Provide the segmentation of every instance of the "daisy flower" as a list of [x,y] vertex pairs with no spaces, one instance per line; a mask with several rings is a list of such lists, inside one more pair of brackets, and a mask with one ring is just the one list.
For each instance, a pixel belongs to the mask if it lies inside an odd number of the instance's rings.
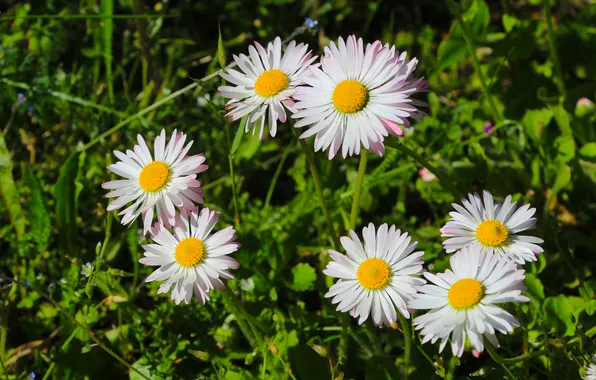
[[138,145],[134,145],[134,151],[127,150],[126,154],[119,151],[113,152],[120,161],[109,166],[108,169],[126,179],[107,182],[102,184],[102,188],[112,190],[105,196],[109,198],[115,198],[107,207],[108,211],[117,210],[132,202],[132,204],[119,213],[122,217],[121,223],[125,225],[133,222],[140,214],[144,215],[144,235],[149,231],[155,214],[157,214],[158,221],[168,228],[172,226],[175,220],[176,210],[194,210],[198,207],[193,203],[203,203],[203,195],[200,182],[196,180],[197,174],[206,170],[209,165],[204,165],[205,159],[204,155],[186,156],[194,141],[185,145],[186,135],[175,130],[169,142],[166,147],[166,133],[164,129],[156,139],[154,146],[154,156],[152,156],[143,137],[137,136]]
[[384,153],[383,139],[390,133],[399,136],[403,134],[400,124],[409,127],[408,118],[420,119],[419,112],[415,106],[425,104],[409,98],[412,94],[426,90],[426,80],[413,78],[413,73],[417,64],[417,59],[407,60],[405,52],[401,54],[388,45],[382,46],[380,41],[367,45],[365,50],[362,39],[358,39],[354,36],[349,36],[346,42],[340,37],[337,46],[333,41],[324,50],[321,69],[314,67],[310,69],[311,75],[302,78],[307,85],[298,87],[295,95],[297,112],[291,117],[301,119],[294,126],[298,128],[311,125],[310,129],[303,133],[299,138],[307,138],[316,134],[314,146],[316,150],[328,150],[329,159],[333,158],[341,147],[343,157],[360,153],[361,146],[379,155]]
[[389,229],[387,224],[382,224],[376,232],[374,225],[371,223],[363,229],[364,247],[354,231],[349,230],[350,238],[345,236],[340,239],[342,246],[347,251],[347,256],[333,250],[329,250],[332,260],[323,272],[329,276],[339,278],[338,282],[331,287],[325,297],[333,297],[332,304],[338,304],[337,311],[348,312],[362,324],[371,313],[375,326],[388,326],[397,321],[396,307],[404,317],[409,318],[406,302],[416,294],[416,288],[426,282],[414,276],[423,272],[422,261],[423,251],[414,252],[418,242],[410,243],[411,239],[407,233],[401,233],[393,224]]
[[317,58],[308,49],[308,45],[291,41],[283,54],[281,40],[278,36],[274,41],[269,43],[266,50],[257,41],[254,46],[249,46],[249,57],[243,54],[232,56],[242,72],[230,69],[220,73],[223,78],[236,86],[220,86],[218,89],[222,97],[231,98],[225,107],[232,110],[225,116],[231,116],[234,121],[248,115],[245,132],[253,128],[253,135],[258,128],[260,139],[263,135],[265,123],[268,119],[269,134],[274,137],[277,131],[277,120],[285,122],[287,118],[285,108],[294,113],[292,96],[295,92],[296,86],[302,83],[303,75],[312,62]]
[[451,218],[441,230],[443,236],[450,238],[442,242],[448,254],[467,246],[471,246],[482,252],[495,252],[507,257],[519,264],[529,261],[536,261],[536,256],[544,251],[538,244],[544,243],[542,239],[531,236],[517,235],[522,231],[533,228],[536,224],[536,220],[533,216],[536,210],[527,204],[517,208],[515,202],[511,202],[511,195],[507,196],[503,204],[495,203],[492,196],[487,190],[483,192],[483,202],[477,194],[469,194],[469,200],[462,199],[463,207],[457,204],[452,204],[456,211],[450,213]]
[[585,368],[585,373],[582,379],[587,380],[596,380],[596,356],[595,354],[592,358],[592,362],[587,366]]
[[415,318],[413,322],[416,329],[421,331],[422,343],[430,342],[434,343],[440,339],[440,353],[444,348],[450,337],[453,355],[459,356],[463,355],[466,337],[478,352],[484,351],[483,334],[493,346],[498,347],[499,343],[495,335],[496,331],[506,334],[519,326],[519,322],[509,313],[496,305],[506,302],[526,302],[530,299],[520,293],[526,289],[523,282],[525,277],[523,270],[518,270],[514,262],[493,253],[479,252],[476,247],[466,247],[450,257],[451,269],[435,275],[428,272],[423,274],[431,283],[418,288],[420,293],[407,305],[413,309],[431,309],[428,313]]
[[210,233],[217,222],[220,214],[203,207],[199,215],[194,211],[178,215],[174,227],[174,234],[170,233],[162,224],[157,223],[152,232],[154,244],[143,245],[144,257],[138,260],[142,264],[160,267],[147,277],[146,282],[157,281],[164,281],[159,288],[158,294],[168,292],[172,287],[171,298],[178,305],[183,299],[188,305],[194,293],[202,306],[209,298],[209,292],[214,288],[224,290],[225,286],[221,279],[230,279],[234,277],[226,270],[239,268],[239,263],[228,255],[238,250],[240,245],[234,241],[236,237],[234,227],[228,227],[215,233]]

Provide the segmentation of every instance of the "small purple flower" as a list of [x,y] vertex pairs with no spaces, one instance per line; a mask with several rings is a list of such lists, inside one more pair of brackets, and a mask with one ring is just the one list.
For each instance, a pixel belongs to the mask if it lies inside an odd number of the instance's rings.
[[30,372],[29,375],[29,379],[35,379],[36,377],[36,376],[35,372]]
[[489,122],[483,126],[483,130],[485,134],[490,135],[492,134],[493,130],[493,124]]
[[316,28],[318,24],[318,21],[316,20],[312,20],[312,19],[307,17],[304,24],[306,28],[311,30]]
[[26,99],[23,93],[18,93],[17,96],[17,100],[18,104],[22,104],[24,103]]

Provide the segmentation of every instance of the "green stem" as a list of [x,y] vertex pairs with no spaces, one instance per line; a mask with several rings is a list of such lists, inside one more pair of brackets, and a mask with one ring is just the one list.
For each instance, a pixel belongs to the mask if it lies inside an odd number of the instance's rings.
[[228,156],[229,168],[232,185],[232,193],[233,197],[234,213],[235,211],[234,217],[236,229],[238,229],[240,223],[238,202],[236,184],[234,171],[233,156],[231,153],[231,147],[232,145],[231,140],[230,129],[230,125],[226,120],[226,131],[228,147]]
[[498,107],[491,93],[477,56],[470,32],[469,31],[457,4],[456,5],[455,0],[447,0],[448,6],[455,15],[461,28],[470,54],[472,59],[473,65],[481,83],[485,97],[486,97],[493,114],[494,119],[498,122],[504,121],[504,117]]
[[453,195],[456,199],[461,196],[460,192],[442,172],[436,168],[427,160],[402,144],[398,142],[386,141],[385,145],[391,148],[399,150],[404,153],[408,155],[416,161],[421,165],[427,169],[437,177],[444,188],[448,189]]
[[400,313],[398,311],[398,315],[401,327],[404,337],[404,379],[408,379],[409,373],[409,367],[411,356],[412,341],[411,332],[411,326],[407,319]]
[[100,347],[130,370],[135,372],[144,379],[149,380],[151,379],[141,372],[109,348],[87,328],[68,312],[65,308],[46,293],[28,284],[7,276],[0,272],[0,279],[14,283],[36,292],[48,301],[70,319],[70,321],[83,331],[87,335]]
[[558,88],[560,94],[564,99],[565,102],[567,99],[566,89],[564,83],[562,72],[556,44],[556,40],[553,28],[552,17],[549,0],[544,0],[543,3],[546,21],[548,38],[549,42],[549,46],[551,58],[553,62],[555,71],[555,75],[557,79],[556,84]]
[[228,291],[226,292],[228,296],[228,305],[232,314],[234,314],[236,320],[240,328],[254,350],[261,346],[260,342],[255,337],[253,328],[246,319],[244,314],[241,309],[240,302],[231,288],[228,287]]
[[542,350],[533,352],[528,354],[522,355],[512,358],[504,358],[498,355],[495,349],[489,341],[485,337],[484,342],[485,347],[489,354],[495,362],[505,365],[509,365],[528,360],[545,355],[547,355],[547,351]]
[[2,369],[6,380],[9,380],[8,372],[7,371],[3,360],[1,356],[0,359],[0,365]]
[[[311,171],[311,172],[315,186],[316,192],[320,202],[320,206],[327,224],[328,231],[332,238],[335,250],[339,250],[338,238],[325,200],[321,178],[314,159],[314,155],[303,139],[297,138],[300,144],[305,153],[306,159]],[[297,135],[292,124],[290,127],[295,137]]]
[[289,154],[294,147],[294,142],[288,144],[283,153],[273,178],[269,187],[263,209],[263,215],[266,215],[269,208],[271,199],[279,177],[283,168],[285,162]]
[[356,224],[359,210],[361,193],[366,171],[368,154],[368,150],[362,148],[360,162],[358,172],[354,193],[352,205],[351,209],[350,220],[348,228],[352,230],[355,229]]

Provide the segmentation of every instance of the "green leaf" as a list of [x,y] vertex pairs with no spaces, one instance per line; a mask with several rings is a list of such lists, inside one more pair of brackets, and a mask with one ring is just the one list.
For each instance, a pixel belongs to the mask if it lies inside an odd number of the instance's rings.
[[223,69],[226,67],[226,53],[222,37],[221,29],[219,25],[218,30],[219,34],[218,39],[217,56],[220,67]]
[[304,263],[298,263],[292,270],[293,277],[293,281],[292,288],[297,291],[306,291],[314,289],[314,283],[316,279],[316,274],[315,269],[308,264]]
[[526,273],[524,282],[528,289],[528,293],[534,298],[541,301],[544,300],[545,296],[544,292],[544,288],[541,282],[535,275],[530,273]]
[[59,177],[53,191],[56,201],[57,228],[60,232],[59,237],[61,245],[63,250],[73,255],[75,254],[75,250],[77,237],[77,225],[76,216],[78,195],[82,189],[82,185],[79,181],[80,171],[84,163],[85,157],[85,153],[74,152],[67,160],[61,169]]
[[248,116],[244,116],[240,120],[236,134],[234,138],[230,152],[230,154],[233,158],[242,140],[243,134],[244,136],[245,126],[248,121]]
[[570,116],[561,104],[555,107],[551,107],[554,116],[557,124],[563,136],[572,136],[573,134],[572,130],[570,126]]
[[574,336],[579,315],[585,308],[585,301],[580,297],[568,297],[561,295],[547,298],[544,302],[543,308],[547,315],[545,322],[546,325],[557,330],[557,331],[565,336]]
[[128,299],[128,294],[121,284],[105,272],[96,273],[95,278],[96,284],[100,289],[106,296],[118,296],[123,298]]
[[44,251],[47,249],[50,236],[51,221],[50,216],[43,198],[41,186],[38,179],[30,169],[25,170],[25,182],[29,188],[31,193],[31,198],[28,203],[29,215],[29,221],[32,233],[31,235],[36,242],[39,250]]
[[129,371],[129,380],[146,380],[146,378],[152,379],[158,379],[151,374],[151,367],[146,362],[145,358],[141,358],[131,365],[140,372],[147,377],[142,376],[135,371]]
[[502,23],[504,28],[507,33],[511,31],[515,26],[519,24],[519,20],[515,17],[508,14],[503,14]]
[[579,151],[579,155],[582,159],[593,162],[596,162],[596,142],[592,142],[585,144]]
[[305,344],[301,344],[294,347],[290,347],[288,350],[288,354],[290,362],[290,366],[298,380],[327,380],[331,378],[328,360],[320,356],[307,345]]
[[566,187],[571,181],[571,172],[570,167],[562,163],[561,163],[554,183],[552,188],[551,197],[553,197]]
[[564,136],[560,136],[554,140],[554,145],[558,153],[558,157],[564,162],[568,162],[572,160],[575,156],[575,142],[572,136],[568,135]]
[[525,114],[522,121],[523,126],[526,133],[529,137],[535,141],[540,141],[542,138],[543,131],[545,127],[549,124],[551,120],[553,115],[551,110],[547,109],[537,109],[535,110],[528,110]]

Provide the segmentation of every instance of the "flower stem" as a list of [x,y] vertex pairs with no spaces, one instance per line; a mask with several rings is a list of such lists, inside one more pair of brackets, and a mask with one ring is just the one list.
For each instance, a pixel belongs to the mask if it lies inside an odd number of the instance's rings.
[[409,367],[411,356],[412,339],[410,330],[411,326],[408,321],[401,313],[397,312],[402,330],[404,337],[404,379],[408,379],[409,373]]
[[411,157],[421,165],[427,169],[437,177],[442,186],[451,192],[455,198],[459,198],[461,196],[460,192],[442,172],[436,168],[427,160],[402,144],[398,142],[385,141],[385,145],[391,148],[399,150],[404,153]]
[[295,143],[291,142],[286,148],[283,153],[273,178],[270,184],[264,205],[263,210],[263,215],[266,215],[269,208],[271,199],[276,186],[277,182],[289,153],[294,149]]
[[86,327],[68,312],[65,308],[46,293],[28,284],[7,276],[0,272],[0,279],[17,284],[36,292],[48,301],[70,319],[70,321],[83,331],[87,335],[100,347],[130,370],[135,372],[144,379],[149,380],[151,379],[129,363],[109,348]]
[[256,349],[262,346],[264,340],[256,327],[252,324],[250,316],[245,309],[241,301],[237,296],[232,289],[228,287],[228,291],[230,311],[234,314],[241,329],[253,348]]
[[544,0],[543,3],[546,21],[549,44],[550,53],[554,66],[555,75],[557,79],[556,83],[560,94],[564,99],[565,102],[567,99],[566,90],[561,69],[560,62],[557,50],[556,41],[552,22],[552,18],[549,0]]
[[[336,232],[324,196],[321,178],[315,162],[313,154],[303,139],[297,138],[300,144],[305,153],[306,159],[311,171],[311,172],[315,186],[316,192],[320,202],[320,206],[327,224],[328,232],[331,236],[335,250],[339,250],[339,245]],[[291,125],[292,134],[297,137],[294,127]]]
[[485,337],[484,344],[486,349],[493,360],[498,363],[505,365],[509,365],[528,360],[545,355],[547,355],[547,351],[543,350],[533,352],[528,354],[522,355],[512,358],[504,358],[498,355],[495,349],[489,341]]
[[362,148],[361,153],[360,162],[359,166],[357,179],[356,181],[351,210],[349,226],[348,225],[349,229],[355,229],[356,224],[359,210],[360,199],[362,188],[366,172],[367,163],[368,155],[368,150]]
[[486,97],[493,114],[494,119],[498,122],[504,121],[504,117],[497,105],[491,93],[484,75],[478,58],[476,54],[475,49],[470,32],[457,5],[454,0],[447,0],[448,7],[455,15],[462,30],[472,61],[475,70],[479,78],[485,97]]

